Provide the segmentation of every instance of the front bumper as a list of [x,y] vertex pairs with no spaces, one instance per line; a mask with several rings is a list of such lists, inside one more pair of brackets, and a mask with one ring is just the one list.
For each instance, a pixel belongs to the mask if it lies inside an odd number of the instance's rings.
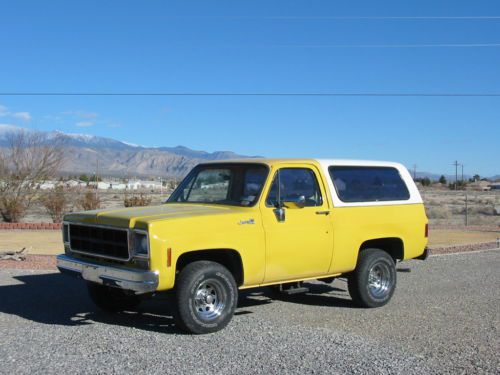
[[71,275],[88,281],[132,291],[138,294],[150,293],[156,291],[159,281],[157,272],[138,270],[133,270],[125,268],[102,265],[80,260],[64,254],[57,256],[57,268],[63,273]]

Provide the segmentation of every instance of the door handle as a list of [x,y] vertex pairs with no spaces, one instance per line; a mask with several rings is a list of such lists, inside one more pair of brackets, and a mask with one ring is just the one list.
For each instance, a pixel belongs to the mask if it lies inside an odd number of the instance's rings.
[[328,210],[324,210],[326,211],[316,211],[316,214],[319,215],[329,215],[330,213],[330,211]]

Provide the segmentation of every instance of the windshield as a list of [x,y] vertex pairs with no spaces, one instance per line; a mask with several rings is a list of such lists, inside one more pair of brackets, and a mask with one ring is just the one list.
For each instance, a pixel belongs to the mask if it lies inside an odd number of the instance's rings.
[[268,169],[265,165],[244,163],[240,164],[231,164],[209,164],[196,166],[172,194],[166,203],[201,203],[218,204],[240,206],[252,206],[256,204],[258,200],[268,173]]

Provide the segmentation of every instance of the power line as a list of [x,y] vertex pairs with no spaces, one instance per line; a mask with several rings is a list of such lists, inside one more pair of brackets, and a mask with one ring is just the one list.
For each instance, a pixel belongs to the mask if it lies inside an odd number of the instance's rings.
[[196,20],[500,20],[500,16],[161,16],[157,18],[176,20],[187,20],[191,19]]
[[440,44],[424,43],[418,44],[289,44],[267,45],[241,46],[242,47],[276,48],[496,48],[500,47],[500,43],[442,43]]
[[291,97],[295,96],[304,97],[500,97],[500,93],[448,93],[444,92],[430,93],[397,93],[359,92],[355,93],[351,92],[270,92],[266,93],[262,92],[221,92],[217,93],[213,92],[143,92],[0,92],[0,96],[180,96],[178,97],[187,96],[260,96]]

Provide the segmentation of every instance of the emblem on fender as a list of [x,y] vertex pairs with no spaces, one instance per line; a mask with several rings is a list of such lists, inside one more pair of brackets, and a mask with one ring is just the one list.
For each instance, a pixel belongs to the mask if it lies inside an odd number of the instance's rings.
[[251,219],[245,220],[240,220],[238,224],[240,225],[251,224],[255,224],[255,221],[252,217]]

